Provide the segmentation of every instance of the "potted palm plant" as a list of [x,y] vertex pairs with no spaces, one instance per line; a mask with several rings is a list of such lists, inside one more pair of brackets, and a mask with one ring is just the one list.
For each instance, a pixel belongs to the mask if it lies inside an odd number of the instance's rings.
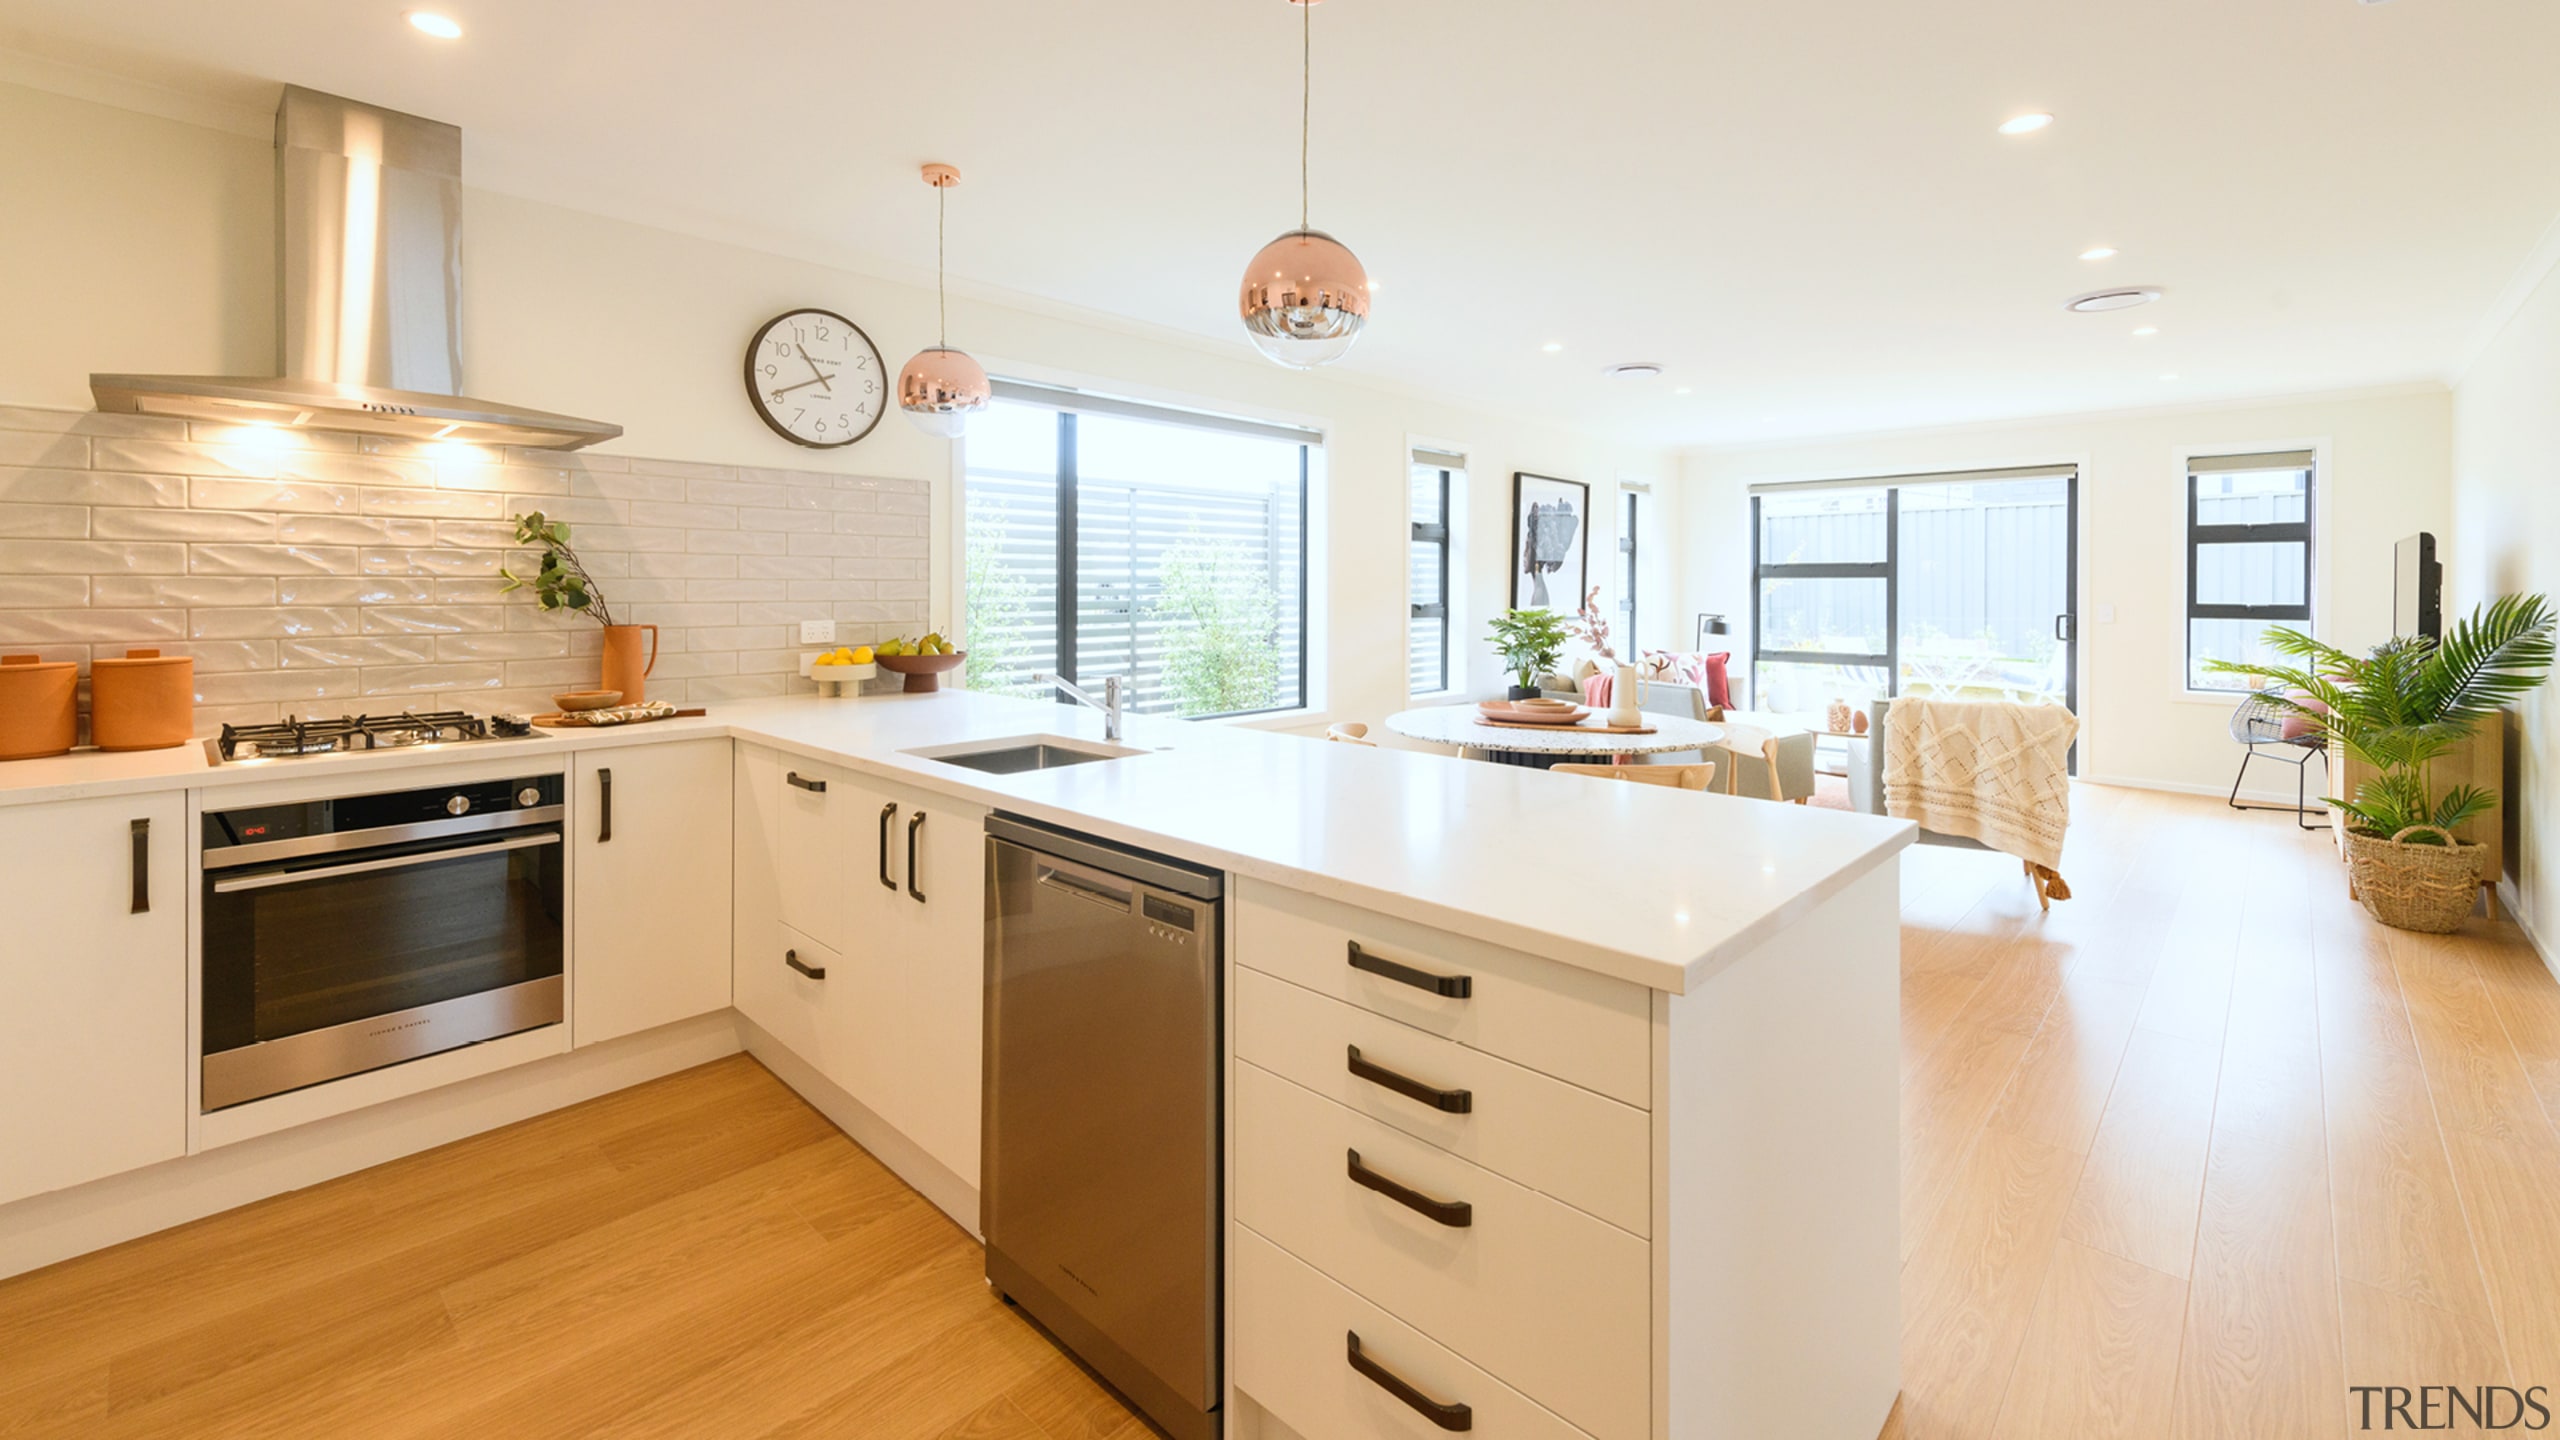
[[604,690],[619,692],[621,705],[644,704],[645,677],[653,670],[657,647],[657,626],[618,624],[602,593],[569,541],[570,526],[535,511],[515,516],[517,545],[540,549],[539,568],[528,578],[506,568],[500,571],[506,592],[528,588],[544,611],[581,613],[602,626],[601,684]]
[[2268,630],[2265,643],[2295,665],[2213,662],[2208,669],[2263,682],[2266,702],[2316,725],[2333,746],[2351,753],[2375,772],[2352,796],[2328,801],[2340,814],[2355,893],[2376,918],[2397,928],[2443,933],[2457,929],[2477,898],[2480,846],[2458,841],[2452,831],[2495,808],[2499,796],[2480,786],[2460,785],[2438,791],[2429,781],[2429,765],[2459,745],[2480,721],[2543,684],[2554,661],[2554,615],[2544,595],[2501,596],[2452,625],[2440,642],[2416,636],[2391,639],[2359,658],[2284,626]]
[[1515,701],[1538,696],[1538,675],[1552,669],[1562,655],[1568,636],[1565,619],[1555,612],[1541,609],[1511,609],[1491,621],[1489,638],[1515,680],[1506,697]]

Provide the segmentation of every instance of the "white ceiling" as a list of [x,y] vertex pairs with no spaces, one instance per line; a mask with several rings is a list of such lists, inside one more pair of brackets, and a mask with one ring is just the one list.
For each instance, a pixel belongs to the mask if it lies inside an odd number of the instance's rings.
[[[1333,0],[1315,12],[1314,222],[1352,246],[1382,283],[1370,334],[1341,367],[1504,410],[1562,417],[1648,443],[1708,444],[2393,383],[2446,374],[2560,209],[2560,7],[2543,0],[2150,0],[2146,3],[1650,0]],[[950,253],[955,282],[1117,313],[1246,348],[1232,306],[1243,261],[1297,218],[1298,10],[1280,0],[987,0],[964,6],[837,0],[434,0],[468,28],[460,42],[434,42],[403,24],[401,0],[0,0],[0,45],[264,110],[285,79],[464,125],[473,182],[902,276],[932,264],[931,206],[914,167],[929,158],[959,165]],[[2109,282],[2165,285],[2167,299],[2136,313],[2067,315],[2063,298]],[[2004,138],[1994,125],[2025,109],[2059,116],[2043,134]],[[1607,381],[1602,365],[1661,360],[1660,381]]]

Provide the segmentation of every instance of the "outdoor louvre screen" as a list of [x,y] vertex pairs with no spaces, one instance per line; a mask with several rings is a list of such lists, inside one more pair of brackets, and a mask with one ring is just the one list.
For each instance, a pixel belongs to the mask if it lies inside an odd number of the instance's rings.
[[2246,685],[2236,677],[2209,673],[2204,667],[2211,660],[2266,661],[2276,658],[2262,640],[2269,626],[2312,627],[2315,563],[2315,454],[2300,450],[2189,458],[2187,469],[2187,689],[2202,691],[2241,691]]
[[970,687],[1039,698],[1055,692],[1032,676],[1052,673],[1089,687],[1114,674],[1131,681],[1131,708],[1142,713],[1211,716],[1297,708],[1306,696],[1306,493],[1321,463],[1321,436],[1310,430],[1086,396],[1054,388],[998,380],[995,400],[965,441],[964,599]]
[[1410,489],[1408,695],[1436,694],[1451,689],[1449,671],[1452,496],[1466,467],[1463,455],[1417,448],[1412,454]]

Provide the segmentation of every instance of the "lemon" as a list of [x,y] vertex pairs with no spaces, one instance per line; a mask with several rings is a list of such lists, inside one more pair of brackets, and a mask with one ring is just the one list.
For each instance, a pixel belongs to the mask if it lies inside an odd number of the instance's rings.
[[850,653],[850,663],[857,664],[864,664],[873,663],[876,657],[872,647],[864,646],[853,649]]

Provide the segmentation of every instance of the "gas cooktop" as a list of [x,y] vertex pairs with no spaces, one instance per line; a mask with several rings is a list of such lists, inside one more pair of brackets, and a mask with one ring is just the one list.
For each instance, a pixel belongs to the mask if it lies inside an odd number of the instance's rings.
[[533,733],[529,722],[517,716],[482,716],[456,711],[375,716],[364,715],[317,719],[288,719],[278,723],[237,726],[224,724],[217,744],[223,759],[286,758],[425,745],[521,738]]

